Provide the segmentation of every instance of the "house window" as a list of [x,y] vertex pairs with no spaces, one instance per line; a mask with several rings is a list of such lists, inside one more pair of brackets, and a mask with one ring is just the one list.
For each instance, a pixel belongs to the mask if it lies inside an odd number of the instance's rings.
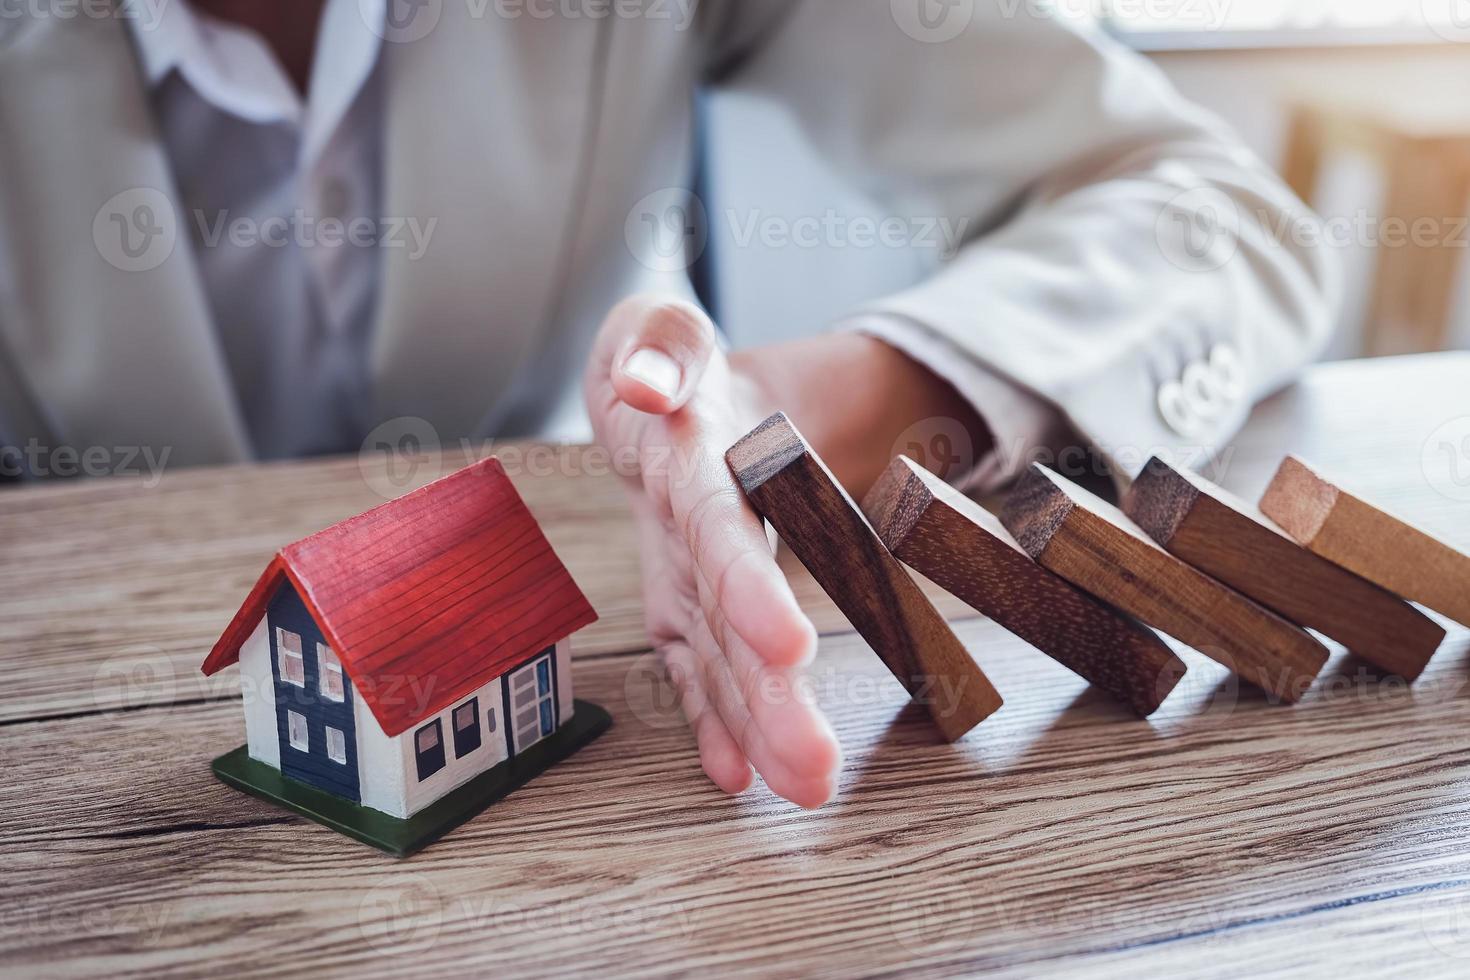
[[299,687],[305,687],[304,664],[302,653],[301,638],[299,634],[277,627],[278,670],[280,677],[284,682]]
[[321,694],[329,700],[342,703],[345,699],[343,673],[340,661],[331,648],[321,643],[317,643],[318,669],[318,685]]
[[308,726],[306,718],[298,712],[287,710],[288,741],[292,748],[303,752],[309,752],[309,743]]
[[441,735],[441,722],[436,719],[417,730],[415,734],[415,750],[418,780],[423,781],[445,767],[445,753]]
[[517,751],[555,731],[556,720],[549,648],[534,666],[519,671],[511,677],[511,723],[514,731]]
[[452,715],[456,759],[460,758],[479,748],[481,744],[481,735],[478,718],[478,698],[472,698],[456,708]]
[[336,763],[346,765],[346,745],[344,733],[336,728],[328,726],[325,729],[327,754],[330,760]]

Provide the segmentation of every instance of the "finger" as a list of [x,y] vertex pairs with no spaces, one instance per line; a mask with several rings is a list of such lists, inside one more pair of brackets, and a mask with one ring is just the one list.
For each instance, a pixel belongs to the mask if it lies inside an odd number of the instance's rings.
[[803,685],[803,675],[798,669],[774,667],[764,661],[730,626],[720,607],[714,604],[706,583],[700,581],[700,600],[707,614],[707,622],[723,653],[737,691],[766,742],[791,772],[800,777],[834,778],[841,765],[840,745],[828,721],[812,701],[810,689]]
[[672,644],[664,649],[665,668],[696,739],[702,767],[711,780],[723,791],[732,795],[740,793],[750,786],[754,778],[753,768],[708,698],[708,685],[702,665],[693,650],[683,644]]
[[754,720],[723,654],[707,626],[701,620],[691,638],[691,645],[704,666],[708,696],[740,749],[774,793],[804,808],[814,809],[831,800],[836,794],[836,774],[808,775],[794,771],[776,751]]
[[713,782],[727,793],[735,794],[747,789],[754,779],[754,772],[708,698],[703,668],[684,640],[685,624],[698,615],[698,597],[687,549],[667,532],[642,495],[634,495],[633,508],[639,533],[646,622],[649,635],[662,657],[665,672],[678,695],[680,706],[697,741],[702,767]]
[[644,295],[631,297],[619,303],[609,314],[594,344],[590,370],[609,380],[616,397],[635,409],[652,414],[668,414],[682,407],[695,389],[716,350],[716,330],[707,316],[697,307],[686,302]]
[[686,460],[692,469],[673,483],[669,496],[675,529],[687,541],[699,575],[708,585],[712,598],[731,626],[751,647],[761,659],[775,666],[794,666],[809,662],[816,652],[816,631],[799,605],[782,570],[776,562],[762,520],[753,512],[718,453],[709,451],[690,454]]

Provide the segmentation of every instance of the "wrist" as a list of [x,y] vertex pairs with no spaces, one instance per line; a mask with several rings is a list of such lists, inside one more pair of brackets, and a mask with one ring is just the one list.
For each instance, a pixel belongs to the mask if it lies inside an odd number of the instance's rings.
[[[905,451],[912,429],[922,423],[936,431],[952,431],[967,437],[973,449],[970,463],[989,449],[992,442],[989,430],[974,408],[946,381],[892,345],[864,333],[842,332],[739,352],[731,355],[731,366],[739,384],[762,419],[778,410],[785,411],[845,486],[855,497],[864,493],[896,454]],[[942,477],[955,478],[959,473],[939,472]],[[928,466],[935,460],[918,460]]]

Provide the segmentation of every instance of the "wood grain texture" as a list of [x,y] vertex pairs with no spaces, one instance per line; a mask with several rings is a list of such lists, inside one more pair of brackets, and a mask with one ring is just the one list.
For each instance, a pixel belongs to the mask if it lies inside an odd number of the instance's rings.
[[[191,470],[166,470],[155,485],[133,477],[6,488],[0,495],[0,537],[7,559],[0,562],[0,665],[7,695],[0,699],[0,720],[64,715],[214,697],[235,691],[234,681],[203,677],[198,666],[277,549],[495,451],[524,499],[600,617],[573,638],[573,655],[633,651],[645,647],[637,541],[624,493],[605,455],[594,447],[512,443],[444,453],[436,464],[394,476],[381,456]],[[779,558],[796,594],[820,631],[846,630],[846,620],[798,561],[784,551]],[[947,615],[969,615],[963,603],[928,585],[930,596]]]
[[1449,977],[1470,945],[1456,926],[1456,897],[1470,895],[1469,808],[1463,794],[1468,641],[1462,633],[1415,688],[1347,673],[1285,713],[1191,652],[1189,679],[1147,723],[983,619],[958,628],[1015,697],[986,725],[994,734],[943,745],[920,710],[855,635],[824,637],[819,698],[847,752],[837,805],[809,814],[758,790],[727,799],[704,779],[676,705],[637,654],[612,654],[578,662],[578,691],[613,711],[615,726],[601,739],[409,861],[395,861],[216,783],[207,770],[212,751],[240,740],[240,702],[229,700],[10,726],[0,744],[0,842],[5,854],[0,957],[15,974],[67,976],[467,975],[507,976],[747,974],[794,976],[978,975],[1239,976],[1244,966],[1296,965],[1314,974],[1340,963],[1346,976],[1393,968]]
[[1284,460],[1261,499],[1261,509],[1307,549],[1404,598],[1415,601],[1463,623],[1470,623],[1470,553],[1462,552],[1411,523],[1357,497],[1294,456]]
[[885,547],[857,507],[784,414],[778,413],[759,425],[727,451],[726,459],[751,504],[770,524],[914,698],[925,704],[940,731],[953,742],[1000,708],[1001,696],[931,603]]
[[1185,666],[1153,632],[1090,596],[1029,558],[996,517],[906,457],[896,458],[864,500],[864,509],[884,543],[897,558],[1146,718],[1156,710],[1185,674]]
[[1105,601],[1188,644],[1238,673],[1241,677],[1289,704],[1300,699],[1327,661],[1329,652],[1308,634],[1226,586],[1177,559],[1152,542],[1120,510],[1041,465],[1033,463],[1006,502],[1001,519],[1027,553],[1059,575]]
[[1193,472],[1154,458],[1146,465],[1124,498],[1123,510],[1160,545],[1175,556],[1297,624],[1316,629],[1381,668],[1410,680],[1418,677],[1445,637],[1445,629],[1396,596],[1301,547],[1257,509]]
[[[725,799],[699,772],[695,745],[645,651],[634,534],[617,481],[595,450],[513,443],[497,446],[522,494],[602,618],[573,639],[577,692],[612,709],[617,724],[607,736],[427,852],[398,863],[234,793],[208,776],[208,760],[243,741],[237,672],[200,684],[198,662],[274,549],[378,502],[379,461],[350,459],[168,472],[157,486],[121,479],[0,489],[0,767],[0,961],[11,975],[179,977],[300,973],[353,980],[404,975],[762,975],[1235,978],[1246,975],[1460,978],[1470,957],[1463,916],[1470,907],[1470,632],[1457,626],[1414,687],[1366,669],[1339,649],[1320,680],[1294,709],[1283,712],[1210,660],[1176,645],[1190,673],[1146,723],[990,620],[970,618],[955,630],[1009,699],[978,737],[946,745],[801,566],[782,554],[798,596],[824,632],[811,678],[846,752],[837,802],[816,812],[797,811],[760,788]],[[1443,421],[1463,415],[1470,354],[1324,364],[1263,406],[1205,474],[1238,496],[1256,500],[1287,451],[1313,458],[1378,502],[1461,548],[1470,547],[1466,501],[1444,492],[1451,459],[1420,454]],[[928,585],[944,609],[971,616],[965,604]]]

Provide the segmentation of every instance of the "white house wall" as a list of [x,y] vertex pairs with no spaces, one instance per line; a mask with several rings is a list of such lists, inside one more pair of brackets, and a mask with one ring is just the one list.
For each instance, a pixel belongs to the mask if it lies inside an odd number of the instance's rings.
[[[397,768],[406,785],[403,799],[407,815],[412,815],[463,783],[508,758],[502,704],[502,678],[496,678],[471,694],[461,698],[435,716],[427,717],[396,737],[398,756]],[[418,781],[416,756],[413,741],[416,732],[431,721],[433,717],[440,719],[445,756],[445,766],[426,780]],[[481,746],[461,759],[455,757],[452,718],[453,709],[463,704],[471,697],[478,698],[478,722],[481,733]],[[486,730],[486,713],[493,707],[497,721],[495,733]]]
[[240,680],[246,727],[248,755],[253,759],[280,770],[280,753],[267,618],[263,618],[239,651]]
[[555,657],[557,676],[557,687],[559,726],[567,724],[572,717],[574,701],[572,685],[572,668],[570,654],[570,638],[565,638],[556,644]]
[[[436,714],[425,718],[396,737],[387,736],[361,697],[354,690],[353,697],[361,804],[404,820],[474,777],[507,759],[508,755],[503,704],[503,677],[495,679]],[[418,781],[414,738],[417,731],[436,717],[440,720],[446,766],[422,782]],[[477,698],[481,746],[461,759],[455,757],[452,711],[472,697]],[[572,670],[569,639],[556,644],[555,657],[558,682],[558,712],[561,725],[570,721],[573,711]],[[276,757],[272,764],[280,767],[273,701],[266,706],[269,748]],[[264,650],[263,658],[267,695],[270,691],[269,645],[262,629],[258,635]],[[486,715],[492,708],[496,718],[495,732],[487,730]],[[242,650],[242,669],[246,661]]]
[[404,780],[405,776],[396,739],[387,736],[362,698],[353,688],[353,700],[356,735],[360,804],[400,818],[407,816]]

